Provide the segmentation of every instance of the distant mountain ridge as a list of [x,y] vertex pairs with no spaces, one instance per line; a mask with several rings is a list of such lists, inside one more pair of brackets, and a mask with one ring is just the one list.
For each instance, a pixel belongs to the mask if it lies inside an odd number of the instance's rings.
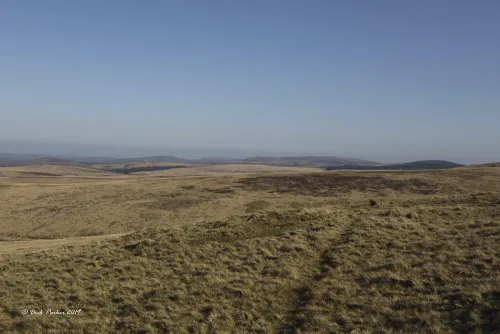
[[296,157],[254,157],[246,158],[242,160],[244,163],[255,164],[265,164],[279,166],[311,167],[340,166],[350,164],[354,164],[363,166],[368,165],[375,165],[379,164],[375,162],[357,159],[336,157],[318,156],[300,156]]
[[105,162],[106,163],[129,163],[150,162],[159,162],[180,163],[191,163],[192,160],[180,158],[173,156],[150,156],[148,157],[129,158],[117,159],[113,159],[109,161]]
[[277,157],[265,157],[261,156],[244,158],[242,159],[218,157],[207,157],[199,159],[186,159],[173,156],[151,156],[131,158],[122,158],[118,159],[114,158],[96,157],[77,157],[55,156],[4,154],[0,154],[0,165],[8,166],[32,164],[54,164],[73,165],[78,164],[82,165],[89,164],[126,164],[137,163],[158,162],[188,164],[255,164],[286,167],[318,167],[352,165],[356,164],[361,166],[376,165],[378,164],[375,162],[358,159],[336,157],[320,156]]
[[[159,162],[192,165],[237,164],[249,164],[264,165],[284,167],[308,167],[323,168],[327,170],[408,170],[431,169],[443,169],[467,166],[460,164],[442,160],[425,160],[394,164],[383,164],[372,161],[350,158],[319,156],[275,157],[260,156],[250,157],[241,159],[220,157],[208,157],[197,159],[186,159],[173,156],[160,156],[162,155],[131,158],[84,157],[64,156],[46,156],[34,154],[22,154],[0,153],[0,166],[32,165],[39,164],[76,165],[107,164],[121,164],[150,163]],[[482,166],[495,165],[497,164],[486,164]]]

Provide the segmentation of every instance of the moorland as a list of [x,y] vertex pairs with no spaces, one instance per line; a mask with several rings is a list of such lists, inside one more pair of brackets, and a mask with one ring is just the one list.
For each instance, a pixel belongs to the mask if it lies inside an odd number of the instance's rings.
[[[500,326],[500,167],[471,166],[442,170],[387,171],[326,171],[316,168],[250,165],[194,165],[187,168],[148,168],[152,164],[104,165],[35,165],[0,167],[0,332],[11,333],[350,333],[499,333]],[[115,173],[112,168],[140,168],[131,173]]]

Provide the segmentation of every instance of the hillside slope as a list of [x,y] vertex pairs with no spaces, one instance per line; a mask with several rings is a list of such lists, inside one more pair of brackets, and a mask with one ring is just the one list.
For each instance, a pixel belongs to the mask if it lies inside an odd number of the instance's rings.
[[326,167],[327,170],[367,170],[411,170],[434,169],[447,169],[452,168],[463,167],[466,165],[458,164],[453,162],[438,160],[423,160],[421,161],[417,161],[405,163],[398,164],[376,165],[357,165],[331,166]]
[[482,164],[476,165],[471,165],[474,167],[500,167],[500,162],[495,162],[493,163]]
[[[334,211],[255,214],[228,218],[187,227],[143,230],[118,239],[32,254],[3,256],[0,267],[0,332],[52,332],[125,333],[221,333],[225,332],[282,333],[362,332],[377,333],[469,333],[473,332],[494,333],[499,331],[500,290],[498,284],[499,223],[488,219],[489,209],[476,207],[472,202],[463,212],[466,216],[451,224],[439,214],[444,210],[438,206],[420,207],[410,215],[387,206],[372,208],[362,205]],[[40,316],[20,314],[24,310],[49,310],[81,310],[79,315]],[[484,217],[483,222],[469,223],[468,218]],[[457,219],[458,212],[448,211]]]
[[93,164],[129,164],[152,163],[202,164],[200,165],[226,164],[256,164],[285,167],[319,167],[343,165],[350,164],[363,165],[376,165],[377,163],[358,159],[334,157],[314,156],[284,157],[254,157],[242,159],[209,157],[200,159],[185,159],[172,156],[150,156],[118,159],[97,157],[56,157],[33,155],[22,155],[0,154],[0,166],[17,166],[39,164],[88,165]]

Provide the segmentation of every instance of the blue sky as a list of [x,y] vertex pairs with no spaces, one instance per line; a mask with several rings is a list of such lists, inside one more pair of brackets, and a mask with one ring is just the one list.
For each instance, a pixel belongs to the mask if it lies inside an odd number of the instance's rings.
[[0,2],[0,140],[7,141],[85,145],[130,146],[160,150],[170,148],[237,149],[260,153],[273,152],[322,154],[390,161],[439,158],[470,162],[500,160],[500,34],[500,1],[395,1],[276,0],[196,1],[122,1],[4,0]]

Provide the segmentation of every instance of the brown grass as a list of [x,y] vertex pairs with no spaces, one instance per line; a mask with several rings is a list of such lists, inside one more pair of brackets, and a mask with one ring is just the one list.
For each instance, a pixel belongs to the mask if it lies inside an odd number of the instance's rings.
[[[0,242],[0,332],[151,333],[297,333],[500,333],[500,171],[495,168],[472,168],[447,171],[397,172],[343,172],[253,175],[208,172],[199,176],[150,175],[98,178],[13,176],[0,178],[0,236],[4,240],[26,240]],[[81,315],[21,315],[22,309],[81,309]],[[109,233],[125,233],[129,235],[107,239]],[[97,237],[80,238],[92,234],[102,234]]]
[[294,175],[276,176],[262,176],[244,179],[240,181],[244,188],[255,190],[262,190],[270,192],[287,193],[314,196],[334,196],[347,193],[354,191],[369,192],[379,192],[383,190],[393,190],[401,192],[405,191],[408,192],[422,194],[434,194],[438,192],[439,188],[439,184],[430,182],[420,179],[409,178],[401,180],[379,176],[345,175],[333,172],[323,173]]

